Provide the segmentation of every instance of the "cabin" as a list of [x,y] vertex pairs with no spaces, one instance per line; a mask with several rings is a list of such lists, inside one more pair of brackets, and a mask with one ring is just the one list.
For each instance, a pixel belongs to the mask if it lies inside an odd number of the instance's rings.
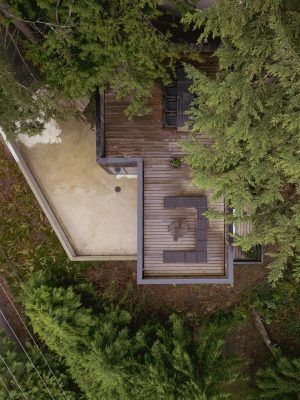
[[[137,260],[137,283],[142,284],[232,284],[234,277],[234,265],[262,263],[262,252],[260,245],[246,254],[234,244],[232,234],[245,235],[251,230],[251,225],[247,222],[236,225],[227,225],[221,217],[216,220],[206,219],[206,210],[227,211],[225,200],[212,201],[212,193],[196,186],[192,181],[190,168],[181,161],[184,156],[180,143],[187,138],[187,111],[193,98],[189,90],[190,82],[179,64],[174,82],[164,88],[158,81],[154,86],[149,105],[152,112],[129,120],[123,113],[130,100],[118,100],[111,90],[96,94],[96,133],[85,122],[73,119],[61,122],[59,127],[54,120],[47,131],[34,137],[21,136],[14,142],[6,142],[9,148],[70,259],[80,261]],[[209,47],[202,50],[203,62],[199,66],[208,76],[215,77],[218,67],[217,60]],[[202,132],[196,136],[202,143],[210,145],[211,141]]]
[[[188,89],[191,83],[185,75],[183,68],[177,68],[177,79],[166,88],[156,83],[149,105],[152,111],[147,115],[129,120],[123,112],[128,105],[128,101],[116,99],[112,90],[96,96],[96,112],[97,116],[96,135],[96,151],[97,163],[109,174],[137,176],[137,280],[139,284],[232,284],[234,263],[261,262],[260,248],[251,260],[237,248],[233,246],[231,233],[234,231],[245,235],[252,227],[246,224],[238,227],[226,225],[223,219],[209,221],[204,214],[209,208],[223,212],[227,209],[223,199],[216,202],[211,201],[212,193],[195,186],[192,181],[190,168],[186,165],[180,165],[180,159],[184,156],[179,142],[188,137],[185,126],[188,117],[186,113],[193,98]],[[199,66],[206,74],[213,77],[217,71],[217,59],[206,52],[204,62]],[[198,140],[205,144],[212,143],[204,134],[198,134]]]

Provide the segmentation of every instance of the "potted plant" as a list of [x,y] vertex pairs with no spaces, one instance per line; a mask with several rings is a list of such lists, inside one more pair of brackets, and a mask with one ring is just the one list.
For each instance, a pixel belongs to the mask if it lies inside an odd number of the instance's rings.
[[172,158],[170,160],[170,165],[174,168],[180,168],[182,164],[182,160],[180,158],[176,157]]

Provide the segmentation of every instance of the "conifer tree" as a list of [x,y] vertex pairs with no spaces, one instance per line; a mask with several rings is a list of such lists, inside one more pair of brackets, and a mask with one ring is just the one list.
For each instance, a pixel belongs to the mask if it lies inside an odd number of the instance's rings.
[[201,332],[195,341],[192,330],[175,314],[164,324],[155,320],[142,321],[133,320],[131,314],[121,306],[99,298],[97,304],[97,311],[83,305],[83,301],[90,302],[88,293],[85,289],[83,296],[77,288],[51,287],[45,278],[28,282],[25,288],[24,302],[26,311],[34,330],[45,344],[62,359],[67,366],[70,376],[89,400],[105,399],[118,400],[220,400],[232,398],[225,386],[242,378],[240,370],[241,360],[234,356],[223,356],[224,337],[234,322],[230,317],[209,321],[201,326]]
[[36,82],[21,82],[16,75],[12,66],[7,60],[4,50],[0,50],[0,127],[8,138],[15,138],[21,133],[31,135],[40,134],[45,124],[52,118],[59,116],[59,105],[55,103],[57,99],[53,92],[46,90],[46,87]]
[[145,355],[145,359],[139,376],[134,377],[134,382],[137,388],[135,397],[144,400],[150,399],[167,400],[177,399],[184,400],[215,400],[232,399],[226,385],[245,379],[242,373],[243,362],[241,358],[231,355],[224,357],[223,350],[226,335],[230,332],[236,319],[231,316],[222,318],[218,316],[204,322],[201,327],[201,333],[193,340],[191,336],[193,332],[188,329],[177,315],[171,315],[169,328],[160,327],[157,333],[158,337],[151,347],[151,351]]
[[156,80],[161,80],[165,83],[171,81],[174,64],[179,55],[179,49],[172,41],[169,33],[159,28],[157,22],[164,14],[157,0],[105,0],[100,2],[96,0],[78,1],[69,0],[61,2],[54,0],[38,0],[31,6],[29,2],[26,8],[16,2],[14,13],[24,20],[28,21],[38,34],[39,42],[29,45],[27,55],[40,69],[46,82],[72,98],[76,98],[94,93],[96,85],[103,89],[112,88],[119,98],[130,97],[132,101],[127,110],[128,115],[139,114],[147,111],[146,103],[152,92],[153,84]]
[[275,355],[275,360],[272,366],[259,370],[256,377],[256,383],[259,389],[258,394],[258,400],[296,400],[300,398],[300,358],[288,358],[281,355],[279,351]]
[[189,76],[194,82],[191,90],[197,96],[190,112],[191,120],[191,127],[194,132],[203,132],[214,142],[211,147],[200,145],[195,137],[183,145],[188,154],[187,159],[193,170],[195,182],[202,187],[213,189],[216,198],[224,197],[228,206],[235,209],[235,220],[251,220],[253,224],[253,232],[245,238],[236,238],[236,243],[241,244],[246,252],[257,244],[272,245],[273,261],[270,265],[269,281],[274,283],[283,276],[283,269],[290,265],[296,278],[300,278],[299,250],[300,246],[300,109],[300,2],[292,0],[253,0],[245,1],[217,0],[214,6],[205,10],[198,10],[185,16],[184,21],[195,28],[203,30],[198,41],[206,40],[210,36],[221,38],[221,45],[216,52],[219,62],[219,72],[216,80],[211,79],[195,68],[190,66],[185,67]]
[[5,337],[4,333],[0,331],[0,400],[12,399],[17,400],[24,400],[24,398],[39,400],[52,400],[52,397],[57,400],[76,400],[76,393],[70,388],[75,386],[65,372],[65,367],[54,358],[52,354],[46,353],[43,348],[43,354],[47,361],[48,366],[37,348],[28,343],[25,346],[28,357],[25,354],[12,340]]

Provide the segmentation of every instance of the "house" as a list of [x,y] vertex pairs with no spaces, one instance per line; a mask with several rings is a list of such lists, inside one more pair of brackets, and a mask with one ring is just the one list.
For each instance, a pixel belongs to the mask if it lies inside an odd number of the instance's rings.
[[[97,163],[110,174],[136,175],[138,196],[137,211],[138,217],[137,276],[138,284],[177,284],[190,283],[231,284],[233,280],[233,270],[234,262],[246,263],[247,257],[237,248],[233,248],[231,235],[232,229],[239,229],[245,233],[252,227],[245,225],[237,227],[227,226],[222,218],[212,221],[207,219],[204,214],[209,208],[224,212],[226,207],[223,201],[211,202],[211,192],[206,192],[194,186],[191,180],[189,166],[174,168],[170,162],[172,158],[177,159],[183,156],[179,143],[187,137],[184,127],[187,117],[186,112],[190,105],[192,97],[188,90],[190,84],[181,67],[177,71],[177,80],[167,87],[155,86],[150,104],[151,114],[128,121],[123,112],[128,104],[126,101],[118,101],[112,92],[107,92],[102,95],[97,94],[96,108],[97,118],[96,136],[97,140]],[[217,60],[206,53],[204,63],[199,67],[213,77],[217,70]],[[179,239],[171,233],[175,223],[175,234],[183,225],[184,235]],[[199,140],[207,144],[211,142],[203,135],[199,135]]]
[[[183,155],[179,142],[188,136],[183,124],[187,117],[185,113],[191,101],[191,96],[188,90],[190,83],[180,67],[177,72],[177,80],[165,88],[158,84],[153,88],[153,95],[149,104],[152,110],[149,114],[129,120],[123,112],[129,102],[124,100],[117,100],[111,91],[96,95],[96,145],[94,133],[81,122],[64,122],[63,134],[58,133],[48,141],[43,137],[34,140],[35,144],[8,143],[10,149],[71,260],[137,260],[137,281],[141,284],[232,284],[234,263],[261,262],[260,251],[250,257],[232,244],[231,230],[244,235],[252,227],[248,225],[227,226],[222,218],[212,221],[204,217],[208,207],[223,212],[226,206],[224,201],[212,202],[210,193],[195,186],[191,180],[189,166],[183,165],[179,168],[172,167],[171,159],[180,159]],[[214,76],[217,69],[217,60],[207,53],[201,68],[209,75]],[[210,144],[209,139],[199,133],[198,139],[204,143]]]

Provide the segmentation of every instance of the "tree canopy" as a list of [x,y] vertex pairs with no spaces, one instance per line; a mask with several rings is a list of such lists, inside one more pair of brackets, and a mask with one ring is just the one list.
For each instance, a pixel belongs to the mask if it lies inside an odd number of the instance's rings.
[[50,399],[63,400],[67,399],[72,400],[78,399],[76,391],[73,391],[74,385],[69,378],[62,363],[53,357],[54,356],[43,349],[43,357],[38,348],[28,343],[25,346],[27,355],[20,350],[14,341],[5,337],[4,333],[0,332],[1,355],[0,356],[0,400],[12,399],[17,400],[32,399],[41,400]]
[[[32,64],[40,76],[30,84],[22,82],[16,75],[12,63],[8,63],[6,55],[0,59],[2,70],[0,89],[1,106],[0,111],[2,128],[9,137],[15,137],[21,132],[30,135],[40,133],[45,123],[52,117],[58,117],[60,108],[68,106],[65,98],[74,100],[84,97],[90,97],[98,86],[102,90],[111,88],[120,99],[130,97],[131,101],[126,111],[128,116],[145,113],[149,110],[146,104],[152,93],[153,83],[157,80],[167,83],[172,80],[175,64],[181,54],[192,53],[185,45],[173,43],[169,28],[179,23],[179,18],[172,16],[160,5],[160,0],[115,0],[76,2],[69,0],[63,2],[51,0],[23,1],[16,0],[9,3],[0,3],[0,42],[5,53],[10,52],[12,47],[32,78]],[[189,6],[179,6],[178,12],[184,12]],[[168,24],[163,18],[169,18]]]
[[[51,286],[45,275],[26,284],[24,302],[27,315],[34,330],[51,351],[64,361],[71,377],[88,399],[119,399],[196,400],[218,400],[231,398],[225,386],[243,377],[240,371],[241,359],[233,355],[223,356],[224,339],[237,320],[231,316],[219,316],[204,322],[199,332],[193,335],[193,330],[176,315],[172,315],[166,323],[151,318],[147,320],[136,318],[123,306],[101,298],[88,300],[91,291],[78,286],[68,287]],[[91,308],[92,303],[96,304]]]
[[268,400],[288,400],[299,399],[300,389],[300,358],[289,358],[282,355],[280,350],[274,351],[274,360],[267,368],[261,369],[257,372],[256,379],[256,384],[258,388],[256,399]]
[[2,129],[8,138],[14,138],[20,133],[31,135],[40,134],[45,122],[49,121],[51,118],[59,116],[58,106],[56,102],[57,99],[53,91],[52,92],[41,86],[40,84],[34,83],[23,82],[17,77],[12,65],[8,61],[4,51],[0,51],[0,123]]
[[184,17],[184,22],[194,27],[204,29],[198,40],[203,41],[210,35],[221,38],[221,45],[216,52],[219,62],[219,72],[216,80],[212,80],[192,66],[186,66],[187,73],[194,82],[191,90],[196,96],[190,113],[192,131],[203,132],[215,143],[211,147],[200,145],[194,135],[184,146],[188,154],[187,161],[192,166],[195,183],[202,187],[214,189],[215,198],[224,197],[229,207],[235,208],[235,217],[227,220],[252,220],[253,228],[251,234],[243,238],[236,238],[236,243],[248,250],[257,244],[270,245],[269,254],[274,257],[270,267],[269,280],[274,283],[282,277],[284,268],[290,266],[296,279],[300,278],[299,248],[300,244],[300,166],[300,109],[300,7],[298,1],[262,0],[233,2],[229,0],[218,0],[214,7],[189,13]]
[[39,40],[36,44],[28,42],[27,55],[40,70],[45,81],[68,96],[74,98],[90,95],[98,85],[102,90],[111,87],[119,97],[131,97],[132,101],[127,110],[128,115],[143,113],[147,111],[146,103],[151,95],[154,81],[159,79],[165,83],[171,81],[175,61],[179,58],[179,51],[184,51],[183,47],[174,44],[167,29],[160,29],[156,22],[163,18],[165,13],[159,6],[160,2],[156,0],[107,0],[103,1],[89,0],[83,2],[47,0],[38,0],[33,3],[15,3],[14,14],[27,21],[36,32]]

